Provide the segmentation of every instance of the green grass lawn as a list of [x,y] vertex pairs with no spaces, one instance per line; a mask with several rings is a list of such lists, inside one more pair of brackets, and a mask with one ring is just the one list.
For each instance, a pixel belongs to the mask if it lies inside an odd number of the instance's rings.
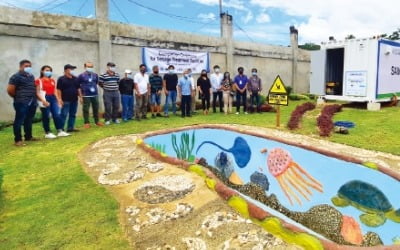
[[[247,115],[235,115],[225,116],[219,113],[207,116],[199,115],[184,119],[177,117],[151,119],[139,122],[134,121],[102,128],[93,128],[79,132],[70,137],[29,143],[27,147],[17,148],[13,146],[12,127],[0,131],[1,150],[0,155],[0,166],[4,171],[3,193],[0,198],[0,249],[33,249],[37,248],[52,249],[127,249],[129,245],[118,222],[118,205],[109,192],[86,175],[77,157],[78,152],[91,143],[109,136],[129,134],[193,124],[210,123],[227,123],[242,124],[273,128],[275,127],[275,113],[270,113]],[[354,146],[397,154],[400,154],[400,108],[386,108],[378,112],[370,112],[363,110],[345,108],[343,112],[337,114],[334,120],[348,120],[356,123],[356,128],[352,129],[349,135],[334,134],[329,140]],[[306,114],[301,129],[294,132],[318,137],[316,122],[319,109]],[[284,130],[291,112],[299,102],[291,102],[290,107],[282,107],[281,129]],[[43,137],[41,124],[34,124],[34,136]],[[82,126],[82,121],[78,119],[78,126]]]

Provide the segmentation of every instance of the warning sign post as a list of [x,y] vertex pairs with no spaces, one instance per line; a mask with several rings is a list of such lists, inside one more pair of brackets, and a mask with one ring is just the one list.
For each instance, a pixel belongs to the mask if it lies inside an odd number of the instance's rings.
[[280,125],[280,107],[281,105],[288,106],[288,94],[285,86],[279,75],[275,78],[275,79],[269,91],[268,96],[268,104],[277,106],[276,121],[276,126],[279,127]]

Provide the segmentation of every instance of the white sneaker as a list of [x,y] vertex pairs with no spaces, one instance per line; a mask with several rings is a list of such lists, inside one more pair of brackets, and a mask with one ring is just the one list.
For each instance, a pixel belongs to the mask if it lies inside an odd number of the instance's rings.
[[105,124],[106,126],[107,124],[107,126],[111,124],[111,122],[110,121],[106,121]]
[[245,112],[245,115],[249,114],[247,113],[249,112]]
[[65,132],[66,131],[61,131],[56,135],[60,137],[65,137],[70,136],[70,134]]
[[45,135],[45,139],[54,139],[58,137],[52,133],[48,133]]
[[116,124],[120,124],[120,120],[118,119],[117,119],[113,122]]
[[237,115],[239,115],[239,112],[234,113]]

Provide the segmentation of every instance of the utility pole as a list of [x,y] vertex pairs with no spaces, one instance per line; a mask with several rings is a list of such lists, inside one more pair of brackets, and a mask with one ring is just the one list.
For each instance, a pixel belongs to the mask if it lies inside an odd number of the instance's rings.
[[222,0],[219,0],[219,10],[220,26],[220,35],[222,38],[223,34],[222,34],[223,32],[223,26],[222,11]]

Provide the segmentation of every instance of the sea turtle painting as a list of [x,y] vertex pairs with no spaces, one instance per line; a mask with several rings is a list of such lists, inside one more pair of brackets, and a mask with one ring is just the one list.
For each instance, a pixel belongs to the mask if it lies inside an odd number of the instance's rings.
[[400,223],[400,209],[395,210],[383,192],[376,187],[368,183],[358,180],[353,180],[341,186],[338,192],[337,196],[333,197],[331,200],[334,205],[339,207],[352,206],[365,213],[360,215],[360,219],[362,223],[370,227],[377,227],[382,225],[389,219],[397,223]]

